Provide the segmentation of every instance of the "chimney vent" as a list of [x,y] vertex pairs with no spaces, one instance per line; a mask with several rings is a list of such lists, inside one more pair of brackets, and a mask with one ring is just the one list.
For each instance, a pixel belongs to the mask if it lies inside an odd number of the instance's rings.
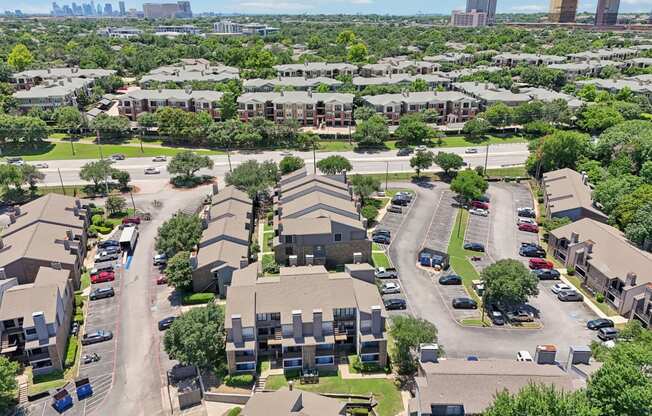
[[626,286],[636,286],[637,280],[637,274],[633,272],[628,272],[626,276],[626,280],[625,282]]
[[320,309],[314,309],[313,312],[313,336],[316,338],[321,338],[323,337],[323,333],[322,329],[323,321],[322,316],[323,318],[322,310]]
[[245,268],[247,267],[249,263],[247,258],[246,257],[242,257],[240,260],[240,269]]
[[6,272],[4,267],[0,268],[0,280],[4,280],[8,278],[7,277]]

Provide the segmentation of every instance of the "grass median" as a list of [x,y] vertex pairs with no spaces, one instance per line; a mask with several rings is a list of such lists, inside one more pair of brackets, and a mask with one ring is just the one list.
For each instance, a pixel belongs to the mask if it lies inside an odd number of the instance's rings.
[[467,210],[463,209],[459,209],[451,235],[447,251],[451,259],[449,259],[451,267],[455,273],[462,277],[464,287],[469,295],[478,302],[479,309],[481,306],[481,299],[477,295],[473,289],[472,281],[480,279],[479,274],[468,259],[468,256],[477,255],[477,253],[463,249],[466,228],[469,218],[469,214]]

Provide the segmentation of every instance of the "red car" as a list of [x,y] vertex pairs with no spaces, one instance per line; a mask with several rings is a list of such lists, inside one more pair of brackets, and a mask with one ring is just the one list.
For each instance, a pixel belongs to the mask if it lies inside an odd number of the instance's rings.
[[166,276],[162,275],[157,278],[156,283],[158,285],[163,285],[167,284],[167,280]]
[[139,224],[141,223],[141,219],[138,217],[127,217],[122,220],[122,224]]
[[115,280],[115,273],[112,271],[103,271],[96,274],[91,275],[91,281],[93,284],[98,283],[113,281]]
[[529,265],[530,269],[536,270],[541,269],[553,269],[554,265],[551,261],[540,258],[531,258],[529,261]]
[[534,224],[524,223],[520,223],[522,224],[518,224],[518,229],[522,231],[525,231],[534,233],[538,233],[539,231],[538,225]]
[[474,200],[469,204],[473,207],[487,210],[489,210],[490,207],[488,203],[482,201]]

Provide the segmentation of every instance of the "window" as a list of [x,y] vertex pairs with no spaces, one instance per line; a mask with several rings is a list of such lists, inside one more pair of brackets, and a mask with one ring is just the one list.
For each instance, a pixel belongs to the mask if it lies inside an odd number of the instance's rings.
[[30,328],[25,331],[27,335],[35,335],[37,332],[35,328]]
[[318,245],[316,246],[314,246],[314,250],[313,253],[315,257],[325,257],[325,251],[324,246]]
[[319,357],[316,357],[315,360],[315,365],[332,365],[334,362],[334,357],[332,356],[323,356]]
[[341,233],[337,233],[335,234],[334,235],[334,241],[337,242],[342,241],[342,235]]
[[251,371],[255,369],[256,365],[256,364],[252,362],[250,363],[244,363],[236,364],[236,371]]
[[286,244],[290,244],[293,243],[293,235],[288,235],[284,236],[285,238],[285,242]]
[[254,110],[254,105],[252,104],[247,104],[246,106],[247,110]]
[[355,315],[355,308],[336,308],[338,309],[334,309],[334,318],[337,319],[352,319]]
[[130,107],[131,105],[132,104],[128,101],[124,101],[123,104],[124,107]]

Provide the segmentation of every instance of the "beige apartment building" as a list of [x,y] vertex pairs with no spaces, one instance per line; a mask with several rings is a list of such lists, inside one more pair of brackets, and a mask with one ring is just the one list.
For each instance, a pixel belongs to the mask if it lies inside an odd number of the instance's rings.
[[145,113],[153,113],[162,108],[170,107],[192,112],[208,112],[214,120],[221,120],[220,103],[223,93],[221,92],[205,90],[203,91],[194,91],[190,88],[185,89],[168,89],[146,90],[136,90],[119,97],[119,114],[128,118],[133,121],[136,121],[139,115]]

